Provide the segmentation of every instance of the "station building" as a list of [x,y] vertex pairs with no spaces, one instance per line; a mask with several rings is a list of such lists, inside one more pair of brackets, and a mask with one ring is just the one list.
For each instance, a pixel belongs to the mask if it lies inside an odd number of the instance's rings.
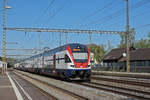
[[0,69],[4,66],[7,70],[7,63],[2,61],[0,61]]
[[[131,69],[129,69],[133,72],[150,72],[150,48],[139,48],[141,49],[130,48],[130,63]],[[113,49],[108,53],[104,56],[103,65],[103,66],[109,68],[107,69],[111,68],[115,70],[122,71],[120,70],[125,71],[126,69],[126,48],[116,48],[114,49]]]

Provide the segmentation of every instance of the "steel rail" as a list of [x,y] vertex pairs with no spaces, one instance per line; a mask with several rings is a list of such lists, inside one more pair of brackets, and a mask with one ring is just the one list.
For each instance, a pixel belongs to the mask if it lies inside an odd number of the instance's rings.
[[57,98],[50,94],[41,89],[27,80],[23,79],[23,78],[12,71],[12,73],[21,79],[28,82],[32,85],[39,90],[39,92],[46,96],[51,100],[59,100]]
[[91,79],[103,81],[107,81],[112,82],[119,83],[132,85],[136,85],[145,87],[149,87],[150,89],[150,83],[143,82],[135,81],[127,80],[119,79],[105,78],[101,77],[97,77],[91,76]]
[[71,96],[80,100],[90,100],[88,98],[84,97],[69,91],[58,87],[54,85],[47,83],[38,79],[36,79],[32,77],[19,72],[16,72],[21,74],[22,74],[22,75],[37,81],[47,86],[48,87],[50,87],[60,91],[63,93],[65,93]]
[[[142,100],[150,100],[150,97],[146,97],[138,95],[136,95],[126,92],[122,92],[125,90],[126,91],[136,92],[134,93],[136,94],[137,93],[141,93],[142,92],[142,94],[150,95],[150,93],[144,92],[143,91],[139,91],[131,89],[123,88],[124,87],[119,87],[108,85],[98,83],[92,82],[88,82],[90,83],[74,83],[76,84],[89,87],[92,88],[93,88],[106,91],[119,94],[122,95],[135,98]],[[116,90],[116,89],[120,89],[121,90]],[[122,90],[123,90],[123,91],[119,91]],[[95,86],[96,85],[98,86]],[[109,88],[106,88],[107,87]]]
[[117,73],[118,74],[114,73],[102,73],[96,72],[92,72],[92,75],[100,75],[107,76],[111,76],[124,77],[136,78],[149,79],[150,79],[150,75],[142,75],[132,74],[134,75],[129,74],[125,74]]

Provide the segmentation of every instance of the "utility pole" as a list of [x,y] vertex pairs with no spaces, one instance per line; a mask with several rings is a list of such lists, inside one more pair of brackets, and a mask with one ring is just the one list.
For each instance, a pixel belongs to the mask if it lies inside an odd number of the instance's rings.
[[59,34],[59,46],[61,46],[61,31]]
[[92,33],[90,31],[89,33],[90,45],[92,42]]
[[66,31],[66,45],[68,42],[68,33]]
[[39,50],[41,49],[41,45],[40,36],[40,32],[38,32],[38,38]]
[[[6,0],[3,0],[3,19],[2,32],[2,62],[5,63],[6,63]],[[2,75],[5,75],[5,66],[6,68],[5,64],[3,64],[2,71]]]
[[126,51],[127,55],[126,60],[126,65],[127,69],[126,67],[128,73],[129,71],[130,73],[130,52],[129,48],[130,50],[130,45],[129,41],[130,37],[129,26],[129,0],[126,0],[126,25],[127,23],[126,28],[126,42],[127,40],[126,44],[127,42],[126,46],[127,44]]

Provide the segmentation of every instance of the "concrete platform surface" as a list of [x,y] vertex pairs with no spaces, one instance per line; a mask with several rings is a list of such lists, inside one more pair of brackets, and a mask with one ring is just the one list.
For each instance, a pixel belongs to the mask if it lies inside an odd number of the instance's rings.
[[12,86],[10,81],[7,75],[3,76],[0,74],[0,100],[17,100],[17,98]]

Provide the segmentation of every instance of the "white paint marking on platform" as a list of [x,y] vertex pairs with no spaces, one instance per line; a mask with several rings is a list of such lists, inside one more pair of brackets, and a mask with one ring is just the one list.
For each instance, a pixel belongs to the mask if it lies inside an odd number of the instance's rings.
[[31,96],[23,89],[21,85],[17,82],[15,78],[12,79],[17,83],[17,84],[26,96],[28,99],[28,100],[32,100]]
[[6,73],[12,85],[15,92],[16,96],[18,100],[23,100],[23,98],[19,91],[14,82],[8,74],[6,71]]
[[0,88],[12,88],[12,86],[0,86]]

